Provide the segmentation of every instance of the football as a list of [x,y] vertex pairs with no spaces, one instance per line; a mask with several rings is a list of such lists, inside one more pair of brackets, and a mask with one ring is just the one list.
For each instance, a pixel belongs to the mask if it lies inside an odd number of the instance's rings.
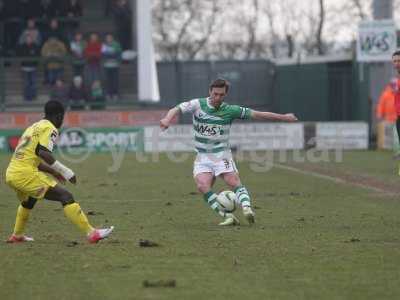
[[217,198],[217,200],[220,205],[225,212],[233,212],[236,208],[236,204],[235,199],[236,201],[236,196],[234,192],[227,190],[228,191],[224,191],[220,192]]

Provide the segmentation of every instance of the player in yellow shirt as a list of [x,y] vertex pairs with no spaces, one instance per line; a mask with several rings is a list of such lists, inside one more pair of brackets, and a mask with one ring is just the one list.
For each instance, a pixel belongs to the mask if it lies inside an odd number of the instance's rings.
[[113,230],[113,226],[102,229],[96,229],[91,226],[85,214],[81,209],[79,204],[75,202],[72,194],[57,183],[58,182],[46,174],[50,174],[63,183],[67,180],[75,185],[76,177],[73,171],[55,159],[52,154],[54,144],[58,136],[58,130],[62,125],[64,117],[64,107],[60,102],[54,101],[48,101],[44,107],[45,118],[35,123],[26,129],[19,141],[6,172],[6,183],[15,190],[20,201],[18,209],[13,233],[7,241],[9,243],[33,241],[33,238],[24,235],[25,224],[27,223],[30,212],[38,200],[45,199],[60,202],[67,218],[78,227],[81,231],[85,233],[89,242],[94,243],[109,236]]

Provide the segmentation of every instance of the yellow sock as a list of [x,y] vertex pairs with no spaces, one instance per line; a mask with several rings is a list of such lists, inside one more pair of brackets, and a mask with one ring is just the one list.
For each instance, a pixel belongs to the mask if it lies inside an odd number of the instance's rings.
[[25,227],[25,225],[29,219],[30,209],[25,208],[21,205],[20,204],[17,210],[16,220],[13,234],[19,236],[23,235]]
[[86,216],[78,203],[74,203],[64,206],[64,212],[67,218],[73,223],[77,226],[78,226],[80,230],[86,234],[88,234],[94,229],[90,224]]

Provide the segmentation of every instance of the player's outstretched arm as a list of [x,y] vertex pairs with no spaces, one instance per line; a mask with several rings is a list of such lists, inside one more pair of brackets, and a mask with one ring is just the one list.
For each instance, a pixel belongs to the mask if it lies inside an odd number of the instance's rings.
[[160,127],[162,130],[166,130],[170,125],[171,121],[178,115],[180,110],[179,109],[178,107],[173,107],[175,108],[170,109],[163,119],[160,120]]
[[67,180],[74,184],[76,183],[76,177],[73,171],[61,163],[56,160],[53,156],[51,152],[44,147],[38,145],[37,154],[48,166],[46,166],[43,164],[39,165],[45,173],[47,171],[44,169],[50,168]]
[[251,118],[255,120],[271,120],[276,121],[291,122],[295,122],[298,120],[296,116],[292,113],[283,114],[279,114],[270,112],[264,112],[252,110],[251,114]]

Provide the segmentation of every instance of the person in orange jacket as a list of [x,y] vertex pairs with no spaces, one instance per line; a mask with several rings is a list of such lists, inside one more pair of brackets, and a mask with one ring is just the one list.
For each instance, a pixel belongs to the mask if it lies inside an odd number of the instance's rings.
[[385,121],[393,124],[396,122],[397,118],[397,114],[395,106],[395,97],[396,79],[392,79],[390,83],[386,85],[379,98],[378,103],[376,109],[376,116],[378,120]]

